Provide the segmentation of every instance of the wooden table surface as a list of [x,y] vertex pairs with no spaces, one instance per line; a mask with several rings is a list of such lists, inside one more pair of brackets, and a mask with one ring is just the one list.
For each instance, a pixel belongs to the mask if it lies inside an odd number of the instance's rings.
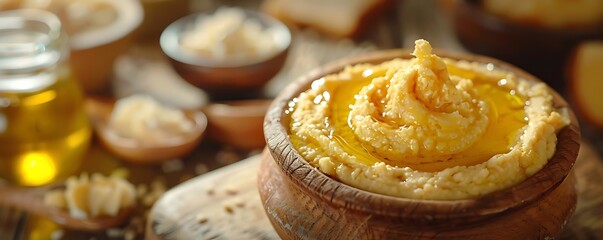
[[[257,177],[260,164],[260,156],[256,155],[237,163],[195,178],[167,192],[152,208],[146,228],[147,239],[279,239],[271,225],[262,206],[257,187]],[[563,232],[561,239],[603,239],[603,225],[601,219],[603,212],[603,160],[590,144],[583,143],[574,170],[577,177],[578,201],[575,213]]]
[[[245,151],[218,144],[210,139],[204,139],[197,149],[189,156],[153,166],[141,166],[128,163],[112,155],[95,142],[87,154],[82,171],[108,174],[116,170],[128,175],[128,179],[140,188],[146,188],[147,192],[153,189],[171,189],[155,206],[152,217],[164,216],[148,222],[153,236],[169,239],[186,239],[190,236],[218,239],[273,239],[277,238],[268,222],[260,205],[256,188],[257,156],[243,161],[238,161],[258,154],[259,150]],[[449,19],[440,9],[431,10],[438,5],[436,1],[407,0],[398,2],[380,21],[369,29],[366,36],[354,41],[345,39],[333,39],[310,30],[297,30],[288,61],[281,73],[268,83],[265,90],[267,98],[274,96],[286,85],[301,74],[338,58],[365,53],[377,49],[411,47],[414,40],[420,37],[430,40],[435,47],[457,50],[464,50],[453,35]],[[156,42],[140,41],[119,58],[115,68],[115,78],[109,94],[119,98],[137,92],[147,93],[163,101],[185,107],[200,107],[208,102],[202,91],[184,83],[172,70]],[[64,230],[49,220],[26,214],[14,209],[0,208],[0,239],[144,239],[144,228],[151,205],[156,199],[142,199],[145,203],[137,210],[135,215],[124,229],[113,229],[107,232],[91,233]],[[603,163],[596,151],[588,142],[593,142],[603,152],[603,145],[596,141],[598,134],[586,134],[589,136],[576,167],[580,193],[578,207],[575,215],[564,235],[565,239],[603,239],[603,222],[599,216],[603,216],[603,188],[599,183],[603,182]],[[213,9],[224,4],[252,8],[257,7],[260,0],[250,1],[222,0],[191,0],[193,11]],[[165,204],[175,211],[171,214],[159,212]],[[185,200],[195,204],[190,206],[179,204]],[[199,218],[207,218],[205,223],[199,224]],[[195,209],[186,212],[186,207]],[[179,185],[189,179],[193,180]],[[211,187],[213,193],[208,193]]]

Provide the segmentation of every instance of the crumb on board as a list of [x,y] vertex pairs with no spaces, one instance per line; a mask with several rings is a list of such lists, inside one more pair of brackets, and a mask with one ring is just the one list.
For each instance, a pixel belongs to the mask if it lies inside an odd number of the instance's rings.
[[199,214],[198,213],[197,218],[198,223],[202,224],[207,222],[208,220],[208,218],[203,214]]
[[239,192],[238,191],[235,187],[231,186],[227,186],[225,189],[226,193],[229,195],[235,195]]
[[209,188],[207,191],[208,196],[209,195],[213,195],[215,192],[213,188]]
[[239,198],[237,198],[233,200],[233,204],[237,207],[241,208],[245,206],[245,202],[241,199]]
[[234,211],[233,207],[231,205],[227,204],[226,205],[225,203],[224,208],[227,213],[233,213]]

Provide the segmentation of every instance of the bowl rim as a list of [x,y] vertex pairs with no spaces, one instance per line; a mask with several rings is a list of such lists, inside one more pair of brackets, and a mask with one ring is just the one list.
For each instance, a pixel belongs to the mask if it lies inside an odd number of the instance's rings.
[[112,6],[117,13],[117,18],[109,25],[93,31],[84,31],[80,33],[76,33],[69,36],[69,41],[70,47],[74,50],[83,50],[105,45],[123,38],[138,28],[141,24],[145,16],[141,2],[136,0],[103,0],[108,4]]
[[278,56],[289,49],[292,43],[292,32],[284,23],[268,15],[261,12],[244,8],[235,8],[241,10],[245,13],[247,18],[252,18],[257,20],[265,27],[270,27],[274,31],[270,31],[276,38],[277,49],[270,54],[256,59],[232,59],[226,58],[225,61],[216,61],[208,57],[203,57],[196,54],[191,54],[181,48],[180,45],[181,33],[187,29],[190,25],[195,23],[198,19],[213,15],[216,11],[198,12],[182,17],[172,23],[165,28],[161,34],[160,39],[160,46],[163,52],[170,58],[176,61],[190,65],[200,67],[223,68],[236,68],[245,66],[256,65],[266,62]]
[[571,39],[572,38],[584,36],[587,37],[603,37],[603,21],[582,26],[574,26],[574,25],[556,28],[542,25],[528,23],[524,24],[487,11],[479,6],[482,0],[455,0],[458,9],[455,12],[462,14],[484,26],[489,29],[499,31],[507,31],[516,34],[523,32],[528,32],[534,35],[542,35],[546,37],[567,38]]
[[[379,63],[396,58],[411,58],[411,51],[403,49],[391,49],[335,61],[323,67],[312,71],[296,80],[277,96],[269,108],[264,124],[266,145],[278,167],[294,185],[309,195],[338,208],[393,217],[405,214],[416,219],[447,220],[453,217],[488,217],[512,209],[517,209],[536,200],[541,195],[551,191],[567,177],[571,170],[578,154],[580,136],[578,122],[568,103],[554,89],[547,87],[553,96],[555,107],[567,108],[571,123],[557,133],[558,139],[556,152],[542,169],[518,184],[486,195],[470,199],[456,200],[424,200],[396,197],[366,191],[335,180],[311,165],[297,152],[290,139],[282,120],[290,100],[309,88],[311,82],[325,75],[338,72],[350,64],[367,63]],[[480,55],[439,50],[434,50],[440,57],[494,64],[497,68],[514,72],[518,77],[534,83],[543,81],[517,67],[503,61]]]
[[166,138],[158,142],[148,142],[138,139],[129,138],[121,136],[109,126],[109,119],[115,106],[116,99],[107,99],[100,97],[90,97],[85,100],[85,107],[91,123],[93,127],[101,139],[107,142],[107,144],[125,150],[130,149],[134,150],[165,149],[176,148],[191,142],[197,141],[207,131],[208,123],[208,119],[206,115],[203,111],[199,110],[180,109],[187,119],[191,121],[193,125],[193,129],[185,135]]
[[208,117],[224,118],[241,119],[261,118],[263,119],[273,99],[261,99],[230,100],[223,101],[219,101],[212,103],[208,104],[201,109]]

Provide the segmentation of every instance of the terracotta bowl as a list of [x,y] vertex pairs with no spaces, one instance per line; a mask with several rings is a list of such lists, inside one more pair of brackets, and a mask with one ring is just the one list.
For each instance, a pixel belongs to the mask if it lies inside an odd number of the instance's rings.
[[236,148],[246,150],[260,149],[264,147],[265,143],[263,131],[263,123],[268,107],[272,100],[266,99],[255,99],[251,100],[239,100],[218,102],[209,104],[202,109],[207,116],[208,120],[208,135],[220,143],[236,147]]
[[[343,60],[312,72],[293,83],[277,97],[269,109],[264,125],[268,152],[263,155],[258,181],[260,196],[268,217],[280,237],[287,239],[479,239],[541,239],[558,236],[574,211],[577,198],[572,168],[578,154],[580,133],[575,116],[570,112],[572,123],[558,132],[557,152],[541,170],[517,185],[474,199],[444,201],[440,200],[419,200],[386,196],[369,192],[352,187],[331,178],[309,164],[294,148],[289,137],[285,114],[288,102],[309,87],[310,83],[324,75],[341,71],[347,64],[366,63],[378,63],[398,57],[411,58],[409,51],[391,50]],[[529,81],[538,82],[537,78],[509,64],[490,58],[475,55],[450,53],[439,51],[438,56],[493,64],[501,69],[511,71],[519,77]],[[566,101],[551,89],[556,107],[568,107]]]
[[204,113],[200,111],[183,110],[185,115],[193,124],[193,128],[185,135],[164,139],[158,142],[151,142],[123,137],[118,134],[109,124],[109,120],[115,105],[115,100],[111,99],[93,98],[86,99],[86,110],[96,134],[104,147],[122,159],[137,164],[157,164],[169,160],[182,157],[190,153],[196,148],[203,137],[207,126],[207,119]]
[[85,91],[89,93],[95,93],[106,90],[110,83],[113,71],[113,66],[118,56],[126,51],[133,43],[136,28],[140,25],[144,17],[142,6],[138,0],[105,0],[104,2],[113,6],[117,12],[117,19],[111,24],[106,27],[97,30],[78,33],[70,36],[71,56],[71,65],[75,76]]
[[536,75],[556,89],[561,90],[564,86],[562,69],[569,53],[577,42],[588,39],[603,39],[603,23],[596,24],[591,26],[575,27],[568,29],[555,29],[513,21],[493,15],[482,8],[479,0],[455,0],[452,7],[454,14],[454,28],[461,43],[469,50],[476,53],[490,56],[508,61],[519,66]]
[[193,23],[200,17],[207,16],[211,13],[197,13],[186,16],[169,25],[163,32],[160,39],[160,44],[163,51],[170,59],[173,66],[178,74],[188,82],[206,91],[211,99],[218,100],[252,98],[261,95],[261,89],[268,81],[278,73],[284,64],[291,44],[291,33],[287,26],[275,19],[262,13],[250,10],[244,10],[248,18],[256,19],[265,27],[273,28],[272,34],[278,49],[271,55],[255,59],[232,61],[218,61],[209,57],[204,57],[182,48],[179,43],[183,32],[188,30]]

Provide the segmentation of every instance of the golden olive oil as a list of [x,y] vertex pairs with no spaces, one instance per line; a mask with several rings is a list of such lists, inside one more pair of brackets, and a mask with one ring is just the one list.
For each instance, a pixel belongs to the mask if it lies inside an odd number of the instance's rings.
[[[349,123],[350,105],[354,104],[356,94],[374,78],[384,76],[386,72],[374,72],[370,74],[357,73],[351,76],[351,80],[332,82],[326,85],[327,91],[331,98],[329,102],[330,113],[329,120],[329,125],[333,128],[332,139],[342,146],[345,151],[356,156],[358,161],[371,165],[377,162],[385,162],[390,165],[402,167],[409,167],[415,170],[431,172],[441,171],[446,168],[456,166],[469,166],[478,164],[486,161],[495,155],[508,152],[517,142],[527,121],[524,109],[526,100],[520,96],[516,95],[514,91],[498,86],[498,79],[482,79],[474,73],[470,76],[478,93],[479,98],[484,101],[490,106],[489,123],[486,131],[478,141],[467,149],[453,156],[445,161],[415,164],[409,162],[387,161],[367,150],[356,138],[353,130]],[[450,69],[452,74],[467,76],[459,69]],[[292,141],[295,146],[299,146],[304,142],[293,136]]]
[[35,92],[15,93],[0,92],[0,100],[4,105],[0,107],[0,130],[0,176],[10,182],[20,185],[33,186],[46,184],[67,177],[77,171],[81,158],[88,146],[91,133],[89,123],[83,108],[83,95],[74,80],[64,77],[57,77],[55,84]]
[[91,132],[88,120],[84,110],[82,91],[71,76],[67,58],[67,45],[61,29],[61,22],[52,13],[30,9],[11,11],[0,13],[0,178],[19,185],[30,186],[43,185],[67,178],[78,170],[81,159],[89,144]]

